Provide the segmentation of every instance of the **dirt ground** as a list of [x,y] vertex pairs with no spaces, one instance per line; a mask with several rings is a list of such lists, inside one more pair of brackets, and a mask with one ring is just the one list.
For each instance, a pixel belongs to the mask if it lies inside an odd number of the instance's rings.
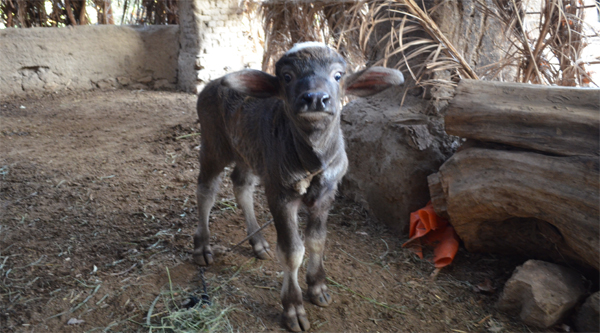
[[[57,94],[0,101],[0,332],[170,331],[174,326],[165,318],[176,308],[184,309],[183,301],[201,297],[205,286],[210,304],[199,309],[219,309],[226,324],[215,329],[234,331],[281,331],[279,291],[282,281],[281,268],[275,260],[256,261],[247,242],[229,252],[223,251],[246,237],[241,211],[236,208],[229,178],[225,179],[211,217],[213,241],[219,251],[215,264],[202,272],[191,260],[192,236],[196,223],[195,179],[198,173],[199,126],[196,120],[194,94],[118,90]],[[519,259],[469,253],[461,248],[454,263],[432,280],[433,265],[400,247],[406,239],[391,234],[373,220],[358,206],[340,196],[330,214],[325,263],[334,302],[329,308],[321,308],[304,302],[314,331],[403,332],[528,332],[529,328],[498,312],[494,306],[504,283],[510,276]],[[271,218],[259,186],[256,203],[259,224]],[[275,248],[275,231],[272,225],[265,229],[266,237]],[[495,289],[483,293],[477,285]]]

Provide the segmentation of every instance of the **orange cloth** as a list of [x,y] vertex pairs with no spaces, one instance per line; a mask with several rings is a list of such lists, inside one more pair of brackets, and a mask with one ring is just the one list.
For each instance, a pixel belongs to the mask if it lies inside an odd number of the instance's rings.
[[415,212],[411,213],[410,222],[409,240],[401,246],[412,249],[421,259],[423,258],[422,245],[434,245],[434,256],[433,261],[436,268],[441,268],[450,264],[458,251],[459,239],[452,226],[447,221],[436,214],[430,201],[425,207]]

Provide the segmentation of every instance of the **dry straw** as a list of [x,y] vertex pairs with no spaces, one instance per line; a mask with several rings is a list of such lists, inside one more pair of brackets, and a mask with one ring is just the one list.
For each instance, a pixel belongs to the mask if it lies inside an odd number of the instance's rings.
[[406,70],[418,85],[438,85],[452,83],[433,79],[433,73],[442,70],[451,70],[466,78],[477,78],[476,74],[435,24],[427,12],[422,10],[413,0],[407,1],[362,1],[344,2],[332,1],[310,2],[295,2],[271,1],[263,2],[260,8],[264,19],[265,41],[265,52],[263,60],[263,70],[273,71],[273,61],[295,43],[314,40],[324,42],[335,48],[348,59],[352,69],[356,70],[366,65],[380,65]]
[[[101,24],[114,24],[119,21],[123,24],[178,24],[178,0],[0,0],[0,21],[7,27],[55,27],[85,25],[91,24],[90,14],[87,9],[91,7],[96,10],[96,23]],[[115,6],[122,8],[123,15],[119,18],[115,16],[113,10]]]
[[[517,69],[517,76],[516,81],[520,82],[564,86],[584,86],[592,83],[591,77],[585,66],[594,63],[600,63],[598,60],[588,63],[581,59],[589,37],[598,36],[584,21],[584,12],[586,8],[598,7],[598,4],[586,7],[582,0],[544,0],[539,11],[526,12],[522,0],[491,0],[492,6],[482,0],[478,0],[477,4],[479,9],[497,18],[504,27],[506,39],[511,43],[502,60],[490,67],[490,71],[496,73],[507,67],[513,67]],[[526,27],[526,17],[538,17],[533,27]],[[593,31],[591,35],[586,35],[586,31]]]
[[540,11],[527,14],[539,16],[539,25],[525,29],[525,13],[522,0],[477,0],[475,9],[497,20],[505,32],[505,44],[495,46],[500,50],[505,48],[503,57],[496,63],[478,69],[479,76],[431,18],[430,14],[445,2],[439,0],[438,5],[424,11],[422,4],[411,0],[390,1],[263,1],[260,7],[263,18],[265,34],[265,52],[263,60],[263,70],[272,71],[274,60],[295,43],[314,40],[322,41],[337,49],[347,58],[354,70],[366,65],[382,65],[407,71],[417,85],[452,85],[452,82],[436,79],[435,72],[450,71],[455,79],[462,78],[478,79],[482,74],[488,79],[494,79],[507,70],[515,72],[515,82],[580,86],[590,84],[591,78],[580,55],[587,45],[583,17],[585,7],[581,0],[543,0]]

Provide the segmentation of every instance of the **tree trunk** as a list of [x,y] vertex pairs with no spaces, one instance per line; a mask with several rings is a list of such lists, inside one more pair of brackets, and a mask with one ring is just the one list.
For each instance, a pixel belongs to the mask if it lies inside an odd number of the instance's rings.
[[530,257],[599,269],[600,199],[599,188],[600,90],[539,86],[523,84],[463,80],[459,83],[445,119],[447,133],[470,139],[458,152],[442,165],[439,172],[428,177],[431,198],[434,208],[439,215],[448,217],[469,251],[521,254]]
[[589,89],[561,87],[467,80],[461,80],[456,90],[456,95],[450,103],[445,118],[446,130],[448,134],[484,141],[501,143],[548,153],[567,156],[584,155],[598,156],[600,148],[599,144],[600,104],[600,89]]
[[[486,251],[517,253],[557,258],[563,257],[598,269],[600,225],[598,221],[599,184],[599,164],[597,158],[584,156],[572,157],[559,157],[521,151],[508,151],[480,148],[468,148],[458,152],[441,167],[439,172],[428,178],[434,207],[440,215],[449,215],[452,224],[468,250],[477,252]],[[539,225],[543,220],[556,228],[556,232],[542,230],[547,226],[531,228],[530,222]],[[513,218],[520,218],[521,223]],[[547,237],[539,237],[542,233]]]

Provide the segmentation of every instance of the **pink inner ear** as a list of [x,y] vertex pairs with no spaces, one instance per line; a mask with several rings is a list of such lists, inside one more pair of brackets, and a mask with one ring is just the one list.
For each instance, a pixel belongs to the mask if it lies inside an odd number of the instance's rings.
[[386,85],[388,85],[388,83],[384,81],[375,79],[370,79],[366,80],[361,80],[351,85],[348,89],[351,90],[368,89],[374,87]]
[[388,73],[378,72],[368,72],[363,75],[357,80],[348,87],[349,90],[369,89],[373,87],[391,84],[385,79],[388,77]]
[[274,88],[270,82],[262,76],[254,73],[249,75],[241,75],[240,80],[247,89],[257,92],[274,92]]
[[364,80],[360,80],[356,82],[347,88],[347,92],[351,93],[355,92],[364,91],[369,91],[374,92],[378,91],[383,90],[390,86],[389,82],[375,78],[369,78]]

